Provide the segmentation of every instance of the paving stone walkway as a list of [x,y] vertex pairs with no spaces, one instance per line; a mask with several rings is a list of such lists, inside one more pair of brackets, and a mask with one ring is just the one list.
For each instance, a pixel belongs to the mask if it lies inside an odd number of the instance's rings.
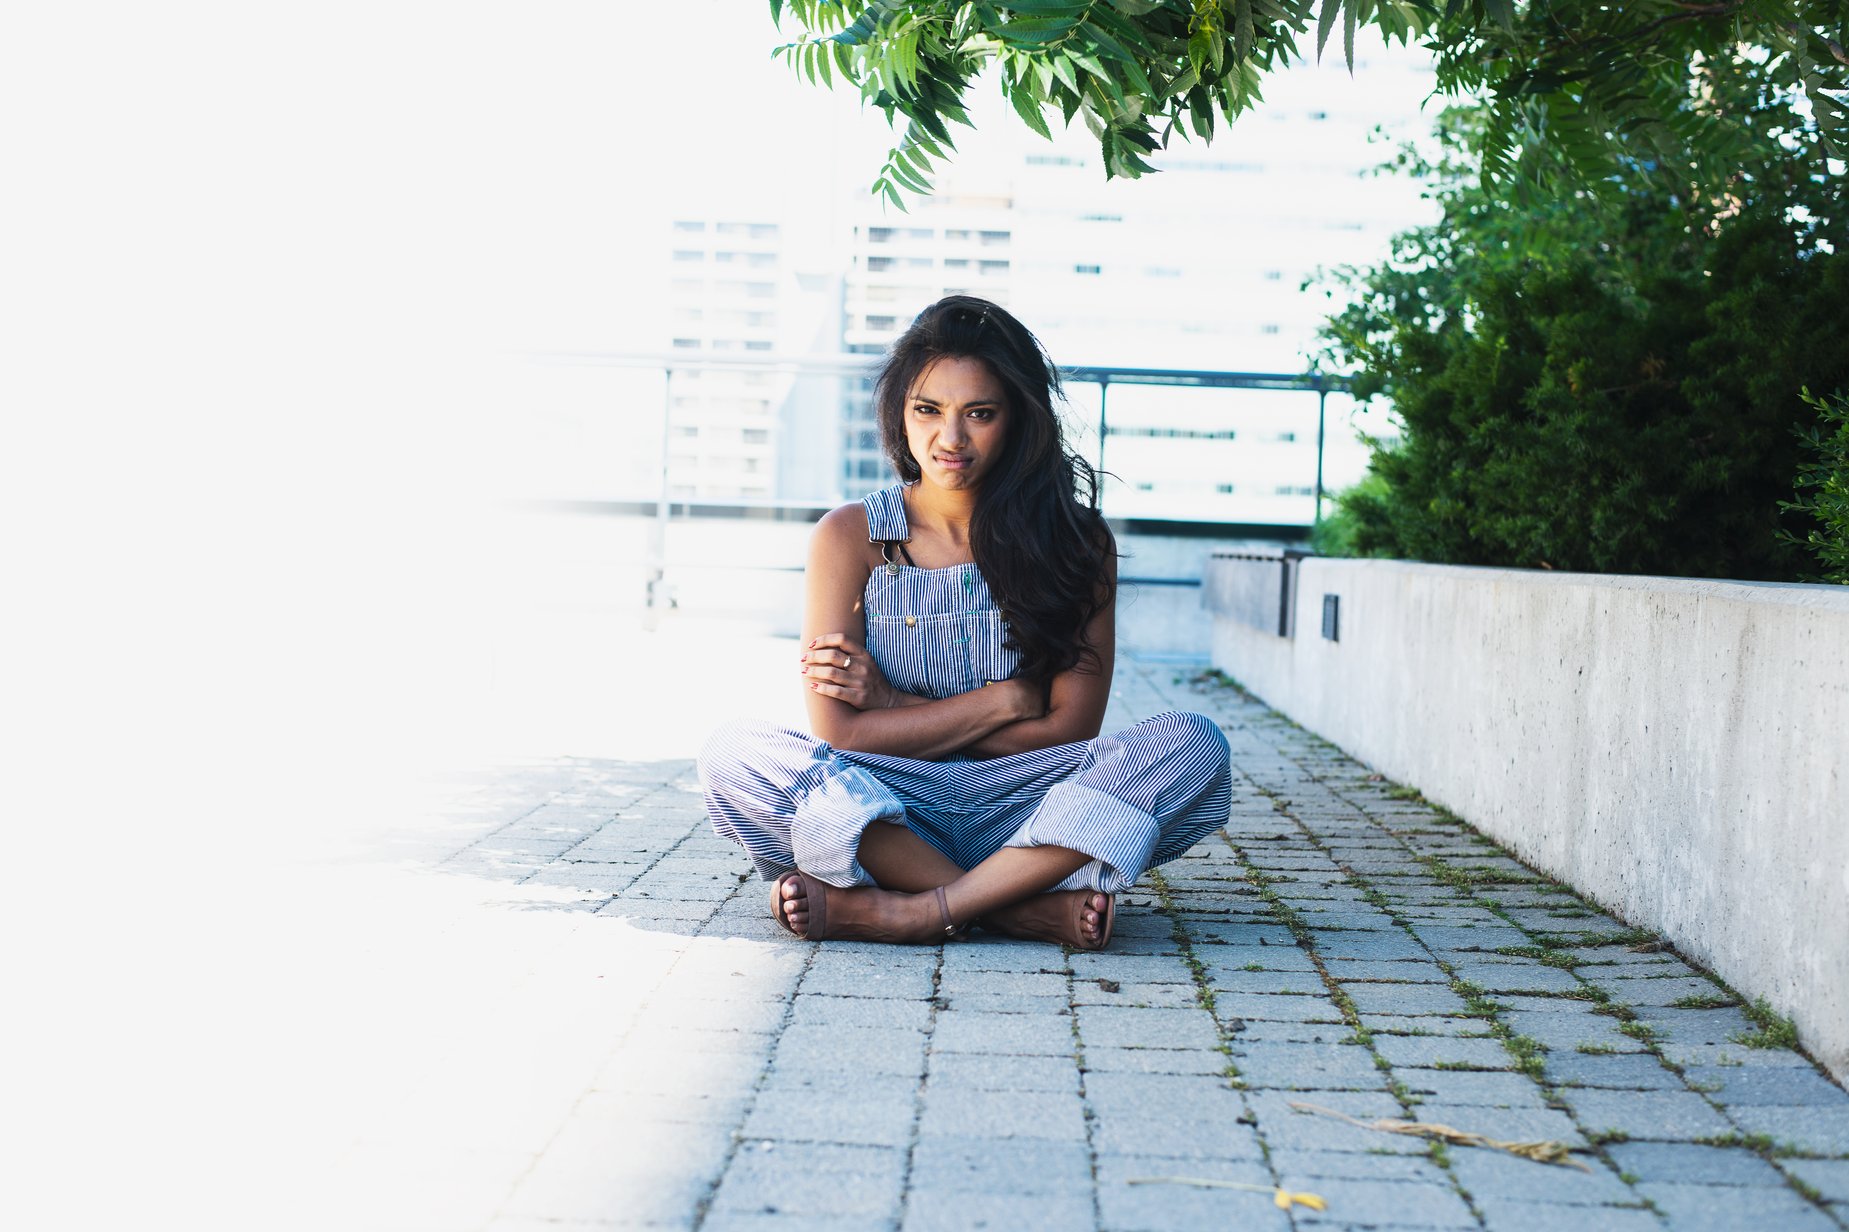
[[[1220,681],[1126,660],[1109,723],[1117,727],[1168,707],[1208,712],[1231,740],[1236,787],[1228,827],[1120,902],[1113,947],[1099,955],[982,936],[936,948],[800,942],[777,929],[743,855],[707,828],[691,763],[563,762],[512,768],[478,779],[456,805],[478,836],[441,862],[443,872],[555,888],[615,945],[651,938],[630,1013],[599,1071],[500,1204],[492,1229],[647,1227],[721,1232],[1014,1229],[1107,1230],[1404,1228],[1829,1230],[1849,1226],[1849,1097],[1788,1045],[1770,1021],[1668,950],[1523,866],[1466,826]],[[1564,1143],[1578,1169],[1365,1127],[1379,1117],[1435,1123],[1498,1140]],[[1280,1206],[1274,1190],[1317,1195],[1327,1207]]]

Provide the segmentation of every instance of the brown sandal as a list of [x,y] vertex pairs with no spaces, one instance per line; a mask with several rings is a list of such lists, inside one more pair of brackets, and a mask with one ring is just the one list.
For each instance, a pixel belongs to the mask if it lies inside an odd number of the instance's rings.
[[[1084,951],[1104,950],[1109,944],[1114,924],[1115,896],[1090,889],[1045,893],[1026,900],[1016,907],[1032,906],[1039,909],[1024,918],[1016,918],[1006,925],[987,917],[982,922],[984,927],[1018,939],[1046,941]],[[1101,914],[1098,939],[1094,942],[1085,939],[1083,916],[1090,897],[1101,893],[1107,902]]]
[[[821,884],[797,870],[780,875],[772,885],[772,918],[788,932],[804,940],[820,940],[826,938],[826,896],[818,888]],[[804,888],[808,905],[809,923],[806,932],[799,933],[789,922],[784,912],[787,901],[781,892],[785,883],[792,879],[800,880]]]

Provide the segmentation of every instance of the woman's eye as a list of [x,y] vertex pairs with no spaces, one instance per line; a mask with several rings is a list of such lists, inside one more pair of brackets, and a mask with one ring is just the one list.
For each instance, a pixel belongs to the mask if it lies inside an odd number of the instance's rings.
[[936,408],[928,405],[915,405],[913,409],[914,413],[920,416],[924,416],[936,413]]

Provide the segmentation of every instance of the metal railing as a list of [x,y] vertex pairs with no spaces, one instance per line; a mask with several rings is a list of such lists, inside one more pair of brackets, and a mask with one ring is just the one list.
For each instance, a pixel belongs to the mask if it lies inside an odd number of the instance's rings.
[[[663,376],[656,492],[652,502],[621,502],[625,505],[653,504],[649,577],[649,609],[664,607],[667,527],[677,504],[691,510],[696,503],[732,509],[772,509],[807,517],[807,510],[822,511],[813,500],[765,501],[718,499],[700,502],[675,498],[671,449],[677,374],[692,372],[749,372],[796,377],[812,376],[863,379],[871,374],[882,357],[869,354],[824,354],[636,352],[568,351],[537,353],[531,357],[541,363],[657,371]],[[1132,386],[1306,393],[1317,397],[1312,524],[1321,520],[1324,496],[1324,467],[1327,439],[1327,399],[1331,392],[1344,392],[1350,387],[1347,379],[1318,373],[1281,373],[1079,365],[1060,369],[1066,382],[1095,386],[1098,394],[1094,464],[1104,471],[1107,446],[1114,433],[1110,415],[1112,387]],[[1190,524],[1201,529],[1234,527],[1234,523],[1205,523],[1194,520]]]

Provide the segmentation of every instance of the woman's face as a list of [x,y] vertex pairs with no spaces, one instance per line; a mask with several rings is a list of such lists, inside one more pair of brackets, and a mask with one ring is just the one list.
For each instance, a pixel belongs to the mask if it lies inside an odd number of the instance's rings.
[[928,364],[914,381],[905,399],[904,420],[908,446],[925,482],[950,490],[974,490],[1000,460],[1006,444],[1009,413],[1005,389],[985,364],[972,358],[942,357]]

